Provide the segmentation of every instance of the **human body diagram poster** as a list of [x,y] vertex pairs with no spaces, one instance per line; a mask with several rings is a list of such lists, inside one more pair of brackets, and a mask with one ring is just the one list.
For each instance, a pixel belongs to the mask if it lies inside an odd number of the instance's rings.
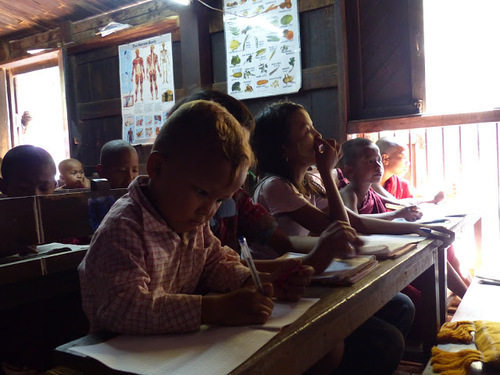
[[174,90],[171,33],[161,36],[150,38],[119,46],[119,59],[122,113],[122,138],[132,144],[146,144],[153,143],[160,129],[166,118],[166,114],[174,103]]
[[238,99],[244,99],[284,94],[297,92],[301,86],[300,32],[298,4],[297,0],[224,0],[224,23],[227,59],[227,92]]

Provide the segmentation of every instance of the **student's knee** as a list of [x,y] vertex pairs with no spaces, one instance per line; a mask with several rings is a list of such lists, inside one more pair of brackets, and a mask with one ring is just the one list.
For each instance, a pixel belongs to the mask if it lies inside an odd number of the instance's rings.
[[415,316],[415,307],[411,299],[406,295],[402,293],[399,293],[394,297],[383,307],[375,314],[375,316],[391,324],[400,330],[400,331],[405,337],[410,330]]
[[403,356],[405,348],[405,341],[403,335],[399,329],[381,319],[372,317],[350,335],[345,341],[345,347],[344,356],[338,370],[333,373],[336,375],[342,375],[346,374],[353,375],[380,375],[391,374],[396,370],[399,363]]

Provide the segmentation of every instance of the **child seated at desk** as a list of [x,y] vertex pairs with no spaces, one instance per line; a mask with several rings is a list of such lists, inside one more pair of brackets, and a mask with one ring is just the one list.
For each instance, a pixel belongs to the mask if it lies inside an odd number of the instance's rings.
[[169,117],[159,133],[147,162],[148,176],[140,176],[131,183],[128,193],[116,202],[94,235],[89,251],[79,267],[83,307],[89,319],[92,332],[103,330],[133,334],[146,334],[195,331],[203,324],[234,325],[260,324],[268,320],[273,307],[272,296],[296,300],[300,297],[313,272],[312,267],[302,267],[283,284],[270,282],[299,265],[300,261],[289,262],[272,274],[261,274],[264,288],[260,294],[253,285],[248,268],[241,264],[238,254],[230,248],[221,246],[210,230],[208,222],[222,201],[229,198],[242,185],[253,157],[247,138],[238,122],[220,105],[205,100],[185,104]]
[[[223,201],[214,216],[210,221],[210,227],[215,236],[220,240],[222,245],[230,247],[235,250],[239,250],[238,236],[245,236],[251,246],[268,245],[272,250],[268,257],[269,261],[290,251],[307,254],[302,258],[303,264],[311,265],[314,269],[316,274],[323,272],[330,263],[334,257],[341,258],[351,255],[352,249],[351,243],[359,242],[353,229],[347,223],[336,221],[331,226],[321,237],[303,236],[289,236],[279,229],[275,219],[262,205],[254,202],[244,186],[235,192],[231,198]],[[169,116],[177,110],[182,104],[196,100],[211,100],[220,104],[228,110],[251,136],[255,127],[255,120],[253,115],[244,103],[227,94],[209,89],[203,89],[192,94],[177,102],[169,112]],[[255,260],[258,269],[265,272],[272,270],[277,262]]]
[[[291,102],[278,102],[267,106],[257,115],[253,144],[257,159],[257,168],[261,181],[255,191],[254,200],[264,205],[276,218],[280,229],[289,235],[304,235],[321,233],[335,220],[350,221],[354,228],[366,233],[418,233],[424,235],[414,223],[395,223],[365,217],[345,209],[331,172],[338,159],[338,148],[334,140],[324,140],[314,128],[310,117],[302,106]],[[414,313],[414,305],[408,297],[400,293],[345,340],[345,354],[337,372],[344,374],[388,374],[395,370],[404,352],[404,337],[411,327]],[[308,169],[313,165],[317,165],[321,181],[308,173]],[[360,361],[360,356],[366,359]]]
[[16,197],[52,194],[57,184],[55,179],[56,171],[55,163],[51,155],[45,150],[39,147],[28,145],[20,145],[11,149],[5,154],[1,169],[2,175],[0,179],[0,191],[8,197]]
[[421,218],[422,212],[418,210],[416,206],[412,206],[401,208],[391,212],[387,212],[384,201],[380,195],[378,195],[372,187],[372,184],[377,184],[382,176],[383,170],[382,159],[378,147],[370,140],[366,138],[360,137],[346,141],[342,146],[341,150],[342,156],[339,161],[340,169],[341,173],[338,174],[340,194],[344,203],[348,208],[356,213],[363,214],[369,214],[373,217],[388,220],[392,220],[396,218],[403,218],[408,221],[414,221]]
[[409,181],[402,177],[406,174],[409,166],[408,153],[407,147],[395,138],[384,137],[377,140],[376,144],[380,151],[383,165],[383,174],[379,182],[373,184],[373,189],[381,196],[390,202],[401,205],[410,205],[424,203],[438,203],[444,199],[444,194],[441,190],[431,199],[415,199],[411,191]]
[[[413,196],[409,182],[402,177],[406,172],[409,166],[407,147],[395,138],[384,137],[377,140],[376,144],[379,148],[384,166],[384,173],[380,182],[373,185],[374,190],[389,202],[401,205],[417,204],[424,203],[432,203],[436,204],[440,202],[444,199],[444,194],[441,190],[431,199],[417,199]],[[473,278],[466,272],[462,271],[459,260],[456,255],[452,244],[447,251],[447,278],[450,290],[462,299],[465,293]]]
[[58,168],[60,174],[59,179],[62,183],[62,185],[55,190],[64,189],[69,189],[90,188],[90,180],[86,178],[83,168],[82,163],[78,160],[73,158],[69,158],[64,160],[59,163]]
[[101,178],[106,178],[109,182],[111,188],[127,188],[132,181],[138,176],[139,170],[139,164],[137,151],[131,144],[123,140],[112,140],[103,145],[100,155],[100,162],[96,167],[98,173]]

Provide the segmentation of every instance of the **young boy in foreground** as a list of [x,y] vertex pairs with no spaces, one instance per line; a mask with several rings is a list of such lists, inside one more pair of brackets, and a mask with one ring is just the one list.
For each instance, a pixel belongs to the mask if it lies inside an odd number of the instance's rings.
[[90,180],[86,178],[83,168],[82,163],[76,159],[71,158],[63,160],[59,163],[58,168],[60,174],[59,178],[63,185],[57,189],[71,189],[86,188],[90,188]]
[[[242,265],[236,252],[227,247],[222,247],[210,230],[208,222],[224,199],[228,199],[243,183],[253,157],[246,135],[237,121],[220,105],[206,101],[195,101],[183,105],[166,122],[157,138],[147,162],[148,177],[142,176],[133,181],[129,188],[129,193],[116,202],[94,235],[89,252],[79,267],[83,306],[90,322],[91,331],[107,330],[121,333],[144,334],[195,331],[203,324],[240,325],[264,323],[270,316],[273,307],[272,296],[294,300],[300,297],[313,272],[312,267],[303,267],[283,284],[270,285],[281,274],[297,266],[296,262],[288,263],[272,274],[261,274],[265,292],[259,293],[253,284],[248,268]],[[208,291],[219,293],[207,295]]]

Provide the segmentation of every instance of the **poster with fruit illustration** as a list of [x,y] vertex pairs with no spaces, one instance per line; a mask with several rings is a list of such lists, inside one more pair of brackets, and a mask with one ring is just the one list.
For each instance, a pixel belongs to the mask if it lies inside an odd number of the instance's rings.
[[224,26],[227,60],[227,90],[229,94],[239,99],[245,99],[285,94],[297,92],[301,87],[301,58],[298,0],[224,0]]
[[122,138],[132,144],[148,144],[153,143],[166,117],[166,113],[175,103],[174,92],[171,33],[119,46],[120,83],[122,111]]

